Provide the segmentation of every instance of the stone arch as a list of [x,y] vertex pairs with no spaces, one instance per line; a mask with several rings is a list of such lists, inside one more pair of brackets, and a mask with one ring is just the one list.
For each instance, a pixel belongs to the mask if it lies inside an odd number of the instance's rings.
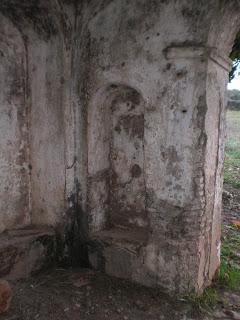
[[144,100],[140,93],[135,89],[123,84],[112,84],[98,91],[90,106],[88,114],[88,211],[90,216],[91,224],[90,229],[97,231],[106,228],[119,227],[126,228],[130,227],[141,228],[145,228],[148,224],[145,203],[144,152]]
[[234,0],[235,1],[224,1],[221,7],[219,4],[218,10],[215,11],[215,14],[212,20],[211,25],[208,36],[207,45],[213,48],[217,48],[218,52],[228,57],[232,49],[237,32],[240,30],[240,6],[239,2]]

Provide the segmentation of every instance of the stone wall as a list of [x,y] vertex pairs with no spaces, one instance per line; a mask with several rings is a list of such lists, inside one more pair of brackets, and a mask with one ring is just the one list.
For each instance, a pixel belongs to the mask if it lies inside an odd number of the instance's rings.
[[0,40],[0,72],[1,76],[0,83],[0,150],[0,210],[1,214],[0,225],[0,232],[10,228],[25,226],[30,222],[29,205],[29,172],[28,127],[28,105],[26,99],[26,53],[24,43],[20,33],[11,22],[1,15],[0,28],[1,37]]
[[[149,286],[159,286],[171,291],[201,290],[210,283],[219,265],[222,175],[224,138],[225,91],[230,63],[227,57],[240,26],[238,1],[189,1],[121,0],[83,1],[76,3],[69,0],[59,1],[5,1],[0,4],[0,10],[19,35],[20,52],[13,52],[14,57],[23,57],[24,91],[23,109],[26,108],[27,146],[26,171],[9,173],[8,179],[21,175],[20,183],[28,183],[27,193],[22,192],[21,197],[29,200],[25,215],[29,218],[24,223],[39,225],[52,225],[62,232],[71,253],[90,261],[92,265],[116,276],[124,277]],[[7,130],[12,131],[13,122],[9,121]],[[5,228],[19,227],[23,224],[13,224]],[[4,61],[3,67],[7,73],[8,64]],[[8,91],[8,84],[2,92]],[[16,135],[22,139],[21,132]],[[1,139],[4,146],[7,141]]]

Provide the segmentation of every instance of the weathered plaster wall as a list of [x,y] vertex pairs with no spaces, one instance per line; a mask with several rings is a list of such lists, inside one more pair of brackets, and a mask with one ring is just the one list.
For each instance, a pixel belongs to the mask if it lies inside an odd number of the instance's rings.
[[102,91],[98,92],[97,96],[89,107],[88,114],[88,169],[89,179],[88,184],[89,200],[88,213],[90,217],[92,230],[98,231],[105,227],[116,226],[139,228],[145,227],[148,223],[146,215],[145,203],[146,195],[145,190],[144,167],[144,152],[143,148],[144,128],[144,102],[140,94],[135,89],[118,84],[113,84],[106,88]]
[[[21,72],[26,72],[27,92],[24,97],[17,95],[17,102],[24,105],[22,111],[27,108],[29,116],[24,121],[29,127],[29,153],[28,166],[31,172],[30,183],[28,190],[31,210],[27,216],[34,224],[63,225],[67,243],[72,247],[72,254],[82,256],[96,266],[100,266],[108,273],[152,286],[160,286],[170,291],[200,290],[210,282],[219,265],[220,229],[224,123],[224,93],[229,65],[226,57],[229,53],[236,33],[240,25],[238,1],[136,0],[98,0],[75,2],[63,1],[3,0],[0,5],[1,12],[12,22],[22,35],[21,40],[15,35],[17,44],[1,66],[7,75],[10,67],[20,66],[20,58],[24,56]],[[2,99],[7,100],[9,86],[2,84]],[[0,123],[8,126],[7,131],[13,133],[13,121],[6,121]],[[16,135],[19,139],[28,139],[19,128],[11,138]],[[27,174],[21,170],[21,182],[26,186]],[[19,177],[20,171],[15,170],[10,176]],[[16,103],[15,95],[12,99],[11,109]],[[24,191],[20,196],[28,199]],[[16,159],[12,157],[9,161],[13,164]],[[19,149],[17,140],[14,151]],[[4,148],[7,141],[1,139]]]
[[[63,224],[67,197],[66,192],[66,181],[67,159],[65,147],[67,143],[65,128],[68,128],[70,99],[69,94],[70,90],[71,54],[70,46],[72,34],[70,32],[71,26],[68,22],[68,15],[72,14],[73,8],[69,9],[69,5],[62,7],[60,3],[46,2],[23,1],[19,3],[15,1],[1,1],[0,10],[3,14],[1,25],[1,43],[3,55],[1,59],[2,75],[1,104],[3,115],[2,122],[3,130],[1,152],[2,160],[7,161],[8,170],[3,162],[4,183],[1,184],[3,189],[9,189],[1,192],[1,198],[9,197],[10,202],[3,201],[3,214],[9,222],[6,228],[21,227],[28,224],[39,225],[54,225]],[[72,121],[69,126],[73,127]]]
[[147,225],[145,202],[146,196],[145,190],[144,167],[144,151],[143,147],[144,129],[144,102],[140,94],[133,88],[117,86],[116,91],[113,95],[113,98],[110,105],[111,121],[109,125],[111,134],[110,139],[110,179],[109,186],[110,190],[109,199],[109,218],[111,226],[123,226],[132,228],[136,227],[141,228]]
[[[114,1],[103,6],[99,12],[95,9],[95,15],[90,11],[92,16],[85,32],[89,40],[88,53],[88,67],[86,77],[89,82],[85,85],[88,96],[82,96],[83,104],[91,100],[99,89],[108,85],[118,83],[130,86],[140,92],[146,102],[144,117],[145,121],[144,140],[144,159],[147,205],[146,209],[150,220],[150,226],[148,230],[149,242],[140,254],[144,262],[143,266],[138,258],[116,252],[126,264],[130,264],[127,276],[137,281],[151,285],[160,285],[173,289],[181,290],[184,285],[183,277],[189,281],[189,268],[191,269],[192,285],[198,272],[199,258],[196,254],[198,243],[200,217],[199,198],[193,187],[194,171],[197,155],[196,150],[201,128],[197,130],[198,123],[196,107],[203,89],[199,84],[199,89],[195,88],[198,74],[206,72],[206,68],[202,67],[200,61],[189,60],[187,56],[175,61],[176,57],[166,59],[166,48],[171,45],[196,40],[183,16],[183,9],[181,4],[176,5],[171,2],[158,4],[144,1],[133,3]],[[105,254],[105,259],[112,262],[106,266],[108,272],[124,277],[124,273],[113,272],[120,259],[113,260],[113,250]],[[197,44],[201,42],[204,35],[204,29],[198,36]],[[106,30],[112,30],[110,35]],[[191,53],[195,48],[189,48]]]
[[[215,28],[228,18],[231,11],[226,2],[214,1],[197,3],[193,1],[139,1],[133,2],[117,1],[92,2],[84,7],[84,12],[79,21],[78,54],[75,56],[76,60],[84,57],[86,63],[78,79],[79,112],[82,123],[86,123],[86,115],[98,98],[98,92],[113,84],[117,84],[131,87],[140,93],[146,103],[144,111],[144,168],[146,192],[146,210],[150,223],[148,230],[148,242],[138,251],[131,255],[122,241],[121,247],[112,245],[102,253],[106,271],[117,276],[126,277],[150,285],[159,285],[172,290],[183,291],[191,288],[200,289],[209,282],[219,265],[219,239],[221,188],[221,171],[223,158],[222,139],[224,132],[222,128],[222,114],[224,114],[224,88],[227,71],[222,71],[222,62],[215,57],[212,48],[212,30],[215,30],[218,40],[223,39],[223,35],[219,35]],[[83,173],[81,183],[87,181],[87,163],[91,163],[93,155],[90,138],[90,152],[87,153],[87,144],[85,140],[78,149],[79,166]],[[90,208],[93,203],[105,203],[107,199],[99,200],[99,194],[106,195],[107,181],[96,184],[92,189],[88,199]],[[94,213],[94,222],[97,230],[105,225],[103,212],[105,206],[99,206],[99,215]],[[210,78],[211,68],[215,68],[219,85],[217,89],[211,84]],[[220,56],[228,55],[230,48],[224,48],[215,42],[214,46],[221,50]],[[228,44],[233,43],[233,35],[237,30],[230,31],[232,39]],[[102,132],[103,136],[109,134],[102,129],[96,132]],[[107,169],[107,158],[102,169]],[[86,134],[82,126],[81,136]],[[95,118],[90,110],[90,119]],[[85,149],[88,157],[79,156],[85,153]],[[96,116],[96,123],[102,120]],[[87,125],[92,125],[93,119]],[[211,148],[216,151],[210,153]]]
[[[30,131],[31,166],[31,192],[32,214],[32,223],[38,225],[50,225],[55,226],[64,224],[65,218],[67,200],[73,190],[68,190],[68,168],[72,166],[73,161],[70,155],[74,153],[71,143],[72,128],[74,128],[74,121],[71,117],[70,101],[71,83],[71,47],[72,35],[71,31],[73,20],[73,12],[74,6],[64,5],[60,1],[52,2],[42,1],[39,5],[40,8],[39,12],[33,10],[32,22],[25,18],[27,25],[23,28],[27,39],[28,55],[29,85],[29,98],[31,102]],[[69,20],[70,15],[72,19],[71,24]]]
[[[211,244],[208,264],[209,262],[208,278],[212,279],[216,271],[214,267],[220,263],[220,252],[221,246],[220,242],[221,224],[222,195],[223,179],[224,150],[225,132],[225,118],[226,94],[228,70],[231,65],[229,61],[223,62],[221,67],[211,60],[208,67],[207,90],[207,104],[209,107],[206,114],[205,124],[207,135],[212,137],[207,142],[205,154],[205,186],[206,208],[205,232],[209,229],[209,235]],[[209,215],[210,211],[213,215]]]
[[32,220],[33,224],[46,224],[55,225],[61,218],[64,212],[65,170],[65,162],[64,147],[65,139],[63,95],[64,90],[63,57],[63,48],[57,37],[46,42],[36,39],[30,43],[28,48],[29,60],[29,77],[31,97],[31,116],[30,120],[31,124],[30,131],[31,165],[32,169],[31,174],[32,214]]
[[0,204],[0,233],[6,229],[20,227],[24,226],[30,222],[29,203],[29,170],[28,166],[29,162],[28,129],[28,106],[26,100],[26,53],[24,43],[20,33],[13,24],[1,15],[0,18],[0,111]]

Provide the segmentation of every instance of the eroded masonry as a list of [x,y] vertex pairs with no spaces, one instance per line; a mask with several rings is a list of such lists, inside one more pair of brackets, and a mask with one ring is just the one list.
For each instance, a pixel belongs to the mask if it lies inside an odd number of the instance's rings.
[[54,263],[92,267],[118,277],[172,292],[180,292],[192,289],[200,291],[210,283],[219,267],[222,177],[224,150],[224,138],[225,94],[231,62],[228,57],[236,35],[240,28],[240,2],[220,0],[193,1],[171,0],[93,0],[89,1],[59,0],[1,0],[0,7],[0,246],[0,277],[17,278],[26,276]]

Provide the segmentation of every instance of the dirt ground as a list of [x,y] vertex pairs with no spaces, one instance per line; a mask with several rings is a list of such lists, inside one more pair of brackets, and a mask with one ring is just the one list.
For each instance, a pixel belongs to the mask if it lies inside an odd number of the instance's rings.
[[[183,319],[186,312],[182,306],[174,300],[171,300],[157,291],[133,285],[127,282],[115,279],[83,269],[81,270],[53,270],[36,278],[25,281],[20,281],[14,284],[14,297],[9,313],[0,319],[14,319],[29,320],[35,319],[48,320],[52,319],[56,320],[69,319],[99,319],[97,320],[108,319],[118,320],[143,319]],[[168,314],[168,318],[163,316]]]
[[[73,270],[55,269],[41,274],[36,277],[11,283],[14,294],[10,309],[6,314],[0,316],[0,319],[11,320],[81,320],[103,320],[107,319],[116,320],[147,320],[145,319],[160,320],[221,319],[240,319],[240,292],[234,292],[223,289],[217,289],[219,297],[217,304],[211,312],[209,310],[202,314],[197,313],[192,305],[180,301],[176,298],[171,298],[156,290],[146,288],[132,284],[126,281],[118,280],[90,270],[85,269]],[[225,226],[231,224],[233,219],[240,219],[240,191],[228,187],[224,194],[224,209],[223,220]]]

